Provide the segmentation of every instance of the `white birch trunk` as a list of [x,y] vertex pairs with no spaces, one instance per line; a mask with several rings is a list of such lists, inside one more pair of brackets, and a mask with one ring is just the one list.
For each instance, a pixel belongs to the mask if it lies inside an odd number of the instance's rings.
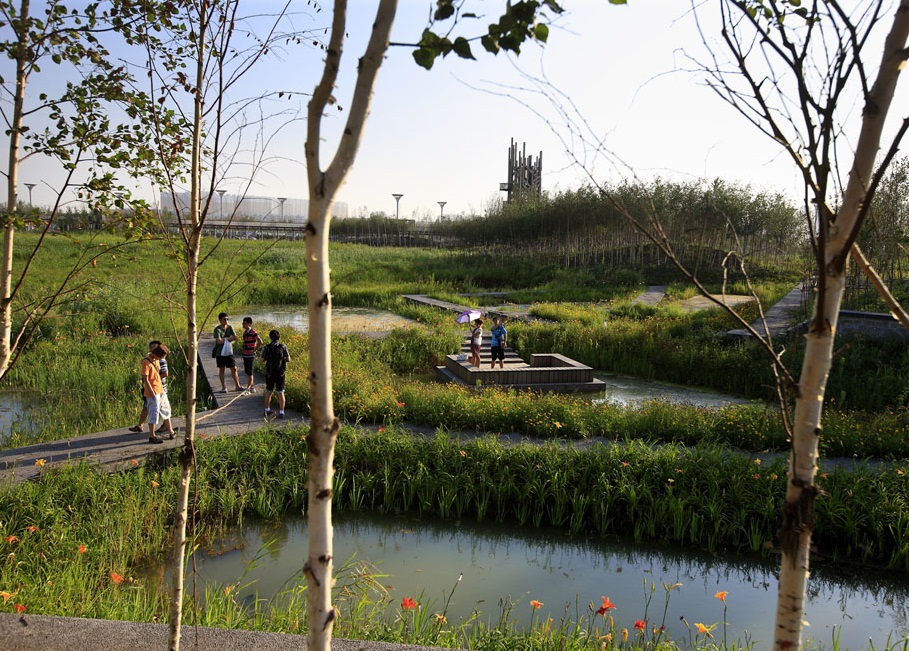
[[839,213],[835,216],[823,209],[818,229],[826,229],[827,238],[823,238],[825,268],[819,270],[820,292],[817,298],[807,340],[794,417],[791,463],[780,533],[782,560],[779,585],[774,648],[778,651],[800,648],[815,508],[814,503],[819,491],[814,483],[817,468],[818,441],[822,431],[821,421],[826,383],[832,361],[834,341],[847,268],[850,237],[854,229],[871,180],[882,131],[892,100],[898,76],[906,58],[905,48],[909,32],[909,2],[904,0],[898,9],[885,44],[882,61],[876,81],[867,98],[856,153]]
[[[198,332],[196,299],[197,295],[198,267],[202,226],[201,200],[202,144],[204,93],[197,91],[194,95],[193,134],[191,148],[191,196],[189,210],[189,220],[191,231],[186,239],[187,345],[186,409],[184,442],[179,459],[181,470],[174,526],[174,546],[173,550],[174,570],[169,619],[168,651],[179,651],[181,638],[188,514],[190,485],[195,458],[194,442],[198,360]],[[205,81],[206,41],[206,29],[204,23],[208,21],[209,7],[207,0],[200,4],[200,23],[197,27],[196,66],[196,88],[201,90]]]
[[[7,214],[4,221],[2,251],[0,251],[0,379],[6,374],[12,359],[12,283],[15,228],[15,220],[18,210],[18,186],[19,154],[21,138],[20,132],[23,125],[23,111],[26,83],[26,59],[28,51],[28,36],[20,33],[16,61],[16,85],[13,100],[12,122],[9,126],[9,134],[7,193]],[[19,14],[21,21],[27,21],[30,14],[30,0],[22,0]]]
[[331,306],[329,252],[329,228],[332,203],[353,163],[361,139],[378,70],[388,47],[389,36],[398,0],[380,0],[367,49],[359,63],[357,80],[343,135],[330,165],[323,172],[320,162],[321,119],[334,89],[341,59],[346,22],[347,0],[335,0],[331,34],[322,77],[314,92],[308,108],[307,140],[305,146],[309,192],[309,210],[306,240],[310,355],[309,370],[311,413],[311,428],[307,439],[309,452],[307,513],[309,536],[308,557],[304,567],[308,589],[307,597],[308,651],[329,651],[334,623],[338,613],[331,601],[333,582],[333,537],[331,512],[334,450],[340,424],[333,412],[331,348]]

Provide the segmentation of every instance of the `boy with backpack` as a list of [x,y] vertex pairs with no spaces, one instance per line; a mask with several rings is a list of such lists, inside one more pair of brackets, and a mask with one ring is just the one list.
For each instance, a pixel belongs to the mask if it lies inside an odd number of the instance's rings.
[[286,364],[291,359],[287,347],[279,341],[280,335],[277,330],[271,330],[269,334],[270,342],[261,349],[261,356],[266,365],[265,378],[266,389],[265,394],[265,419],[270,417],[274,414],[270,408],[272,393],[277,393],[278,407],[277,417],[283,419],[285,415],[285,397],[284,393]]

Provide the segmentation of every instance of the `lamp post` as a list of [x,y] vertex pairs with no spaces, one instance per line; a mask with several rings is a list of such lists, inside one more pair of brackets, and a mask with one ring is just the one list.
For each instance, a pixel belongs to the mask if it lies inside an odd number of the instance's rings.
[[35,186],[37,184],[33,183],[24,183],[25,187],[28,189],[29,195],[29,208],[33,207],[32,206],[32,190]]
[[444,206],[445,206],[447,202],[445,201],[439,201],[438,203],[440,207],[440,223],[442,222],[444,215]]
[[284,205],[287,199],[286,197],[277,197],[277,199],[280,205],[280,215],[281,221],[283,224],[284,220]]
[[396,220],[399,219],[399,204],[400,200],[403,196],[403,194],[397,193],[393,193],[392,195],[393,197],[396,201]]
[[226,191],[227,190],[219,189],[215,191],[219,194],[219,220],[223,220],[223,197]]

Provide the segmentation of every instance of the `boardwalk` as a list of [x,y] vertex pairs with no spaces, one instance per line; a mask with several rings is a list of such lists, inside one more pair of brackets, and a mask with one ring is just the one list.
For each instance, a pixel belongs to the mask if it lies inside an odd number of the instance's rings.
[[[173,423],[181,428],[175,440],[166,440],[160,445],[149,445],[147,431],[140,434],[129,432],[127,428],[135,424],[139,408],[138,394],[135,411],[123,415],[123,427],[56,441],[0,451],[0,486],[35,479],[48,470],[66,463],[85,461],[97,466],[100,470],[112,472],[132,467],[148,455],[183,445],[184,418],[174,418]],[[266,425],[277,428],[300,423],[302,416],[298,413],[287,410],[285,419],[266,422],[264,418],[264,377],[256,374],[257,390],[254,394],[239,393],[215,394],[214,399],[218,408],[197,414],[196,437],[212,438],[220,436],[234,436],[260,429]],[[200,340],[201,365],[210,386],[220,388],[215,360],[209,354],[213,345],[211,335],[206,333]],[[241,358],[237,357],[241,381],[245,381]],[[172,395],[172,404],[182,400],[182,396]],[[276,400],[273,396],[271,408],[276,408]],[[228,372],[228,388],[233,384]],[[136,367],[138,375],[139,362],[137,358]]]

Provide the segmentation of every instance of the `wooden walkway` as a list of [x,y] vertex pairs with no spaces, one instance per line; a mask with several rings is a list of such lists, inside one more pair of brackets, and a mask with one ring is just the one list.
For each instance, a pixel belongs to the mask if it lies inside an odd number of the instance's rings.
[[[92,464],[102,471],[113,472],[134,467],[149,455],[182,446],[183,442],[184,424],[182,417],[173,418],[173,425],[180,428],[175,440],[167,440],[157,445],[149,444],[147,430],[141,434],[130,432],[127,427],[135,424],[139,410],[138,391],[135,412],[125,415],[122,428],[22,447],[0,450],[0,487],[39,478],[41,474],[64,464],[84,462]],[[215,393],[213,397],[216,409],[196,413],[196,437],[199,442],[221,436],[236,436],[268,426],[277,429],[301,424],[302,415],[287,409],[285,419],[265,421],[264,416],[264,377],[256,374],[256,392],[252,394],[233,392],[225,394]],[[208,332],[200,338],[200,363],[210,387],[220,388],[215,360],[209,355],[214,342]],[[241,358],[237,355],[241,383],[245,382]],[[172,405],[183,401],[183,396],[171,396]],[[228,388],[233,384],[229,371],[226,376]],[[273,395],[271,407],[276,410],[276,399]],[[138,376],[139,362],[137,358],[136,367]]]

